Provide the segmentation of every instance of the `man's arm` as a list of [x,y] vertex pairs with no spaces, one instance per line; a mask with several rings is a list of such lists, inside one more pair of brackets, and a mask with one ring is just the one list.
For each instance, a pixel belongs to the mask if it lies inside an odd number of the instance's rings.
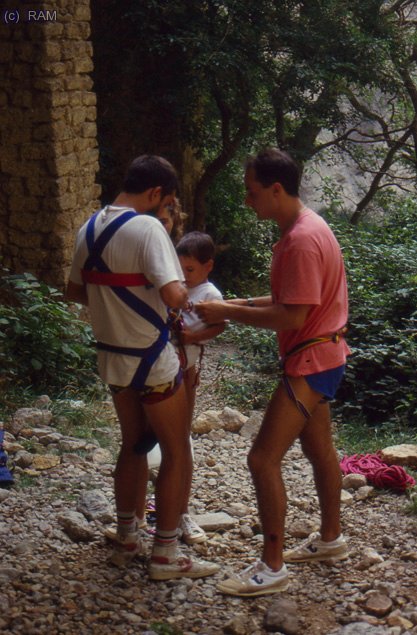
[[255,306],[259,307],[272,305],[272,296],[264,296],[252,298],[237,298],[226,301],[230,304],[234,304],[240,306]]
[[75,283],[70,280],[68,283],[65,293],[65,298],[70,301],[88,306],[88,298],[85,285],[80,285]]
[[188,293],[186,288],[180,281],[174,281],[167,284],[160,288],[159,292],[162,299],[164,303],[167,307],[180,309],[181,308],[186,308],[188,301]]
[[310,309],[310,305],[286,304],[273,304],[265,306],[248,306],[240,305],[219,301],[203,302],[195,305],[195,309],[200,317],[208,323],[213,323],[220,322],[227,319],[251,326],[279,331],[283,330],[298,329],[302,327]]

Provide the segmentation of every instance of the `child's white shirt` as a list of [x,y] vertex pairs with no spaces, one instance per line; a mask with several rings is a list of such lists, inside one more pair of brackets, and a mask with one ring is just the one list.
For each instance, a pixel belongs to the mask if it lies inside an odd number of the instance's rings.
[[[194,287],[188,289],[189,300],[194,306],[199,302],[218,300],[222,300],[222,295],[215,285],[208,281]],[[189,312],[184,312],[183,314],[184,324],[185,328],[194,332],[207,328],[207,324],[199,317],[194,308]],[[185,346],[185,349],[187,357],[187,369],[195,365],[200,355],[200,344],[205,344],[207,341],[203,341],[198,344],[190,344]]]

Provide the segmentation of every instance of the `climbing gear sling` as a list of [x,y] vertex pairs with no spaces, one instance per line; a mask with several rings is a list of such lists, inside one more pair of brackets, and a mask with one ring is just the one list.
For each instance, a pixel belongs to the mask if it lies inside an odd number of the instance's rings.
[[347,326],[340,328],[337,332],[329,335],[320,336],[303,341],[297,344],[289,350],[286,354],[281,357],[280,364],[281,369],[284,369],[286,360],[290,357],[309,348],[319,344],[332,341],[337,344],[340,340],[342,336],[343,338],[347,331]]

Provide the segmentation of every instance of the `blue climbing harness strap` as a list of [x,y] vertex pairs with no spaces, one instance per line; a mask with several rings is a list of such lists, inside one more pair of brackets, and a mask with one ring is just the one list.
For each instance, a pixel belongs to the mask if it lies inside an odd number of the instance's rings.
[[[124,286],[109,284],[109,288],[128,306],[136,313],[149,322],[160,332],[157,339],[150,347],[140,348],[117,346],[103,342],[97,342],[96,346],[99,350],[139,357],[141,360],[130,384],[135,389],[143,388],[152,366],[168,342],[169,336],[169,329],[167,324],[155,310]],[[137,216],[136,212],[126,211],[111,222],[95,240],[94,233],[95,221],[99,212],[93,215],[88,222],[86,233],[86,241],[89,254],[84,265],[83,271],[90,272],[94,268],[100,272],[107,273],[113,273],[106,264],[102,257],[103,250],[119,228],[131,219]]]

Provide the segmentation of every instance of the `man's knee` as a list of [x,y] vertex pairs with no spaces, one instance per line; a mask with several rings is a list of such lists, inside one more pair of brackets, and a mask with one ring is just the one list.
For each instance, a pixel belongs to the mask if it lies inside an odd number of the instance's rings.
[[301,438],[300,441],[303,453],[310,462],[314,464],[328,461],[329,460],[333,460],[335,455],[335,449],[332,440],[320,439],[314,442]]
[[160,444],[162,461],[167,465],[174,465],[178,464],[182,465],[185,461],[189,461],[192,457],[190,440],[188,435],[181,438],[176,439],[174,443],[165,443],[161,441]]
[[253,477],[260,476],[271,469],[278,469],[280,466],[280,460],[279,456],[272,456],[269,452],[265,452],[261,447],[253,446],[248,455],[247,460],[248,466],[251,473]]
[[139,470],[141,462],[146,461],[146,456],[138,454],[135,450],[135,444],[131,443],[122,443],[119,452],[118,458],[116,463],[115,472],[116,476],[120,471],[122,469],[126,467],[137,469]]

